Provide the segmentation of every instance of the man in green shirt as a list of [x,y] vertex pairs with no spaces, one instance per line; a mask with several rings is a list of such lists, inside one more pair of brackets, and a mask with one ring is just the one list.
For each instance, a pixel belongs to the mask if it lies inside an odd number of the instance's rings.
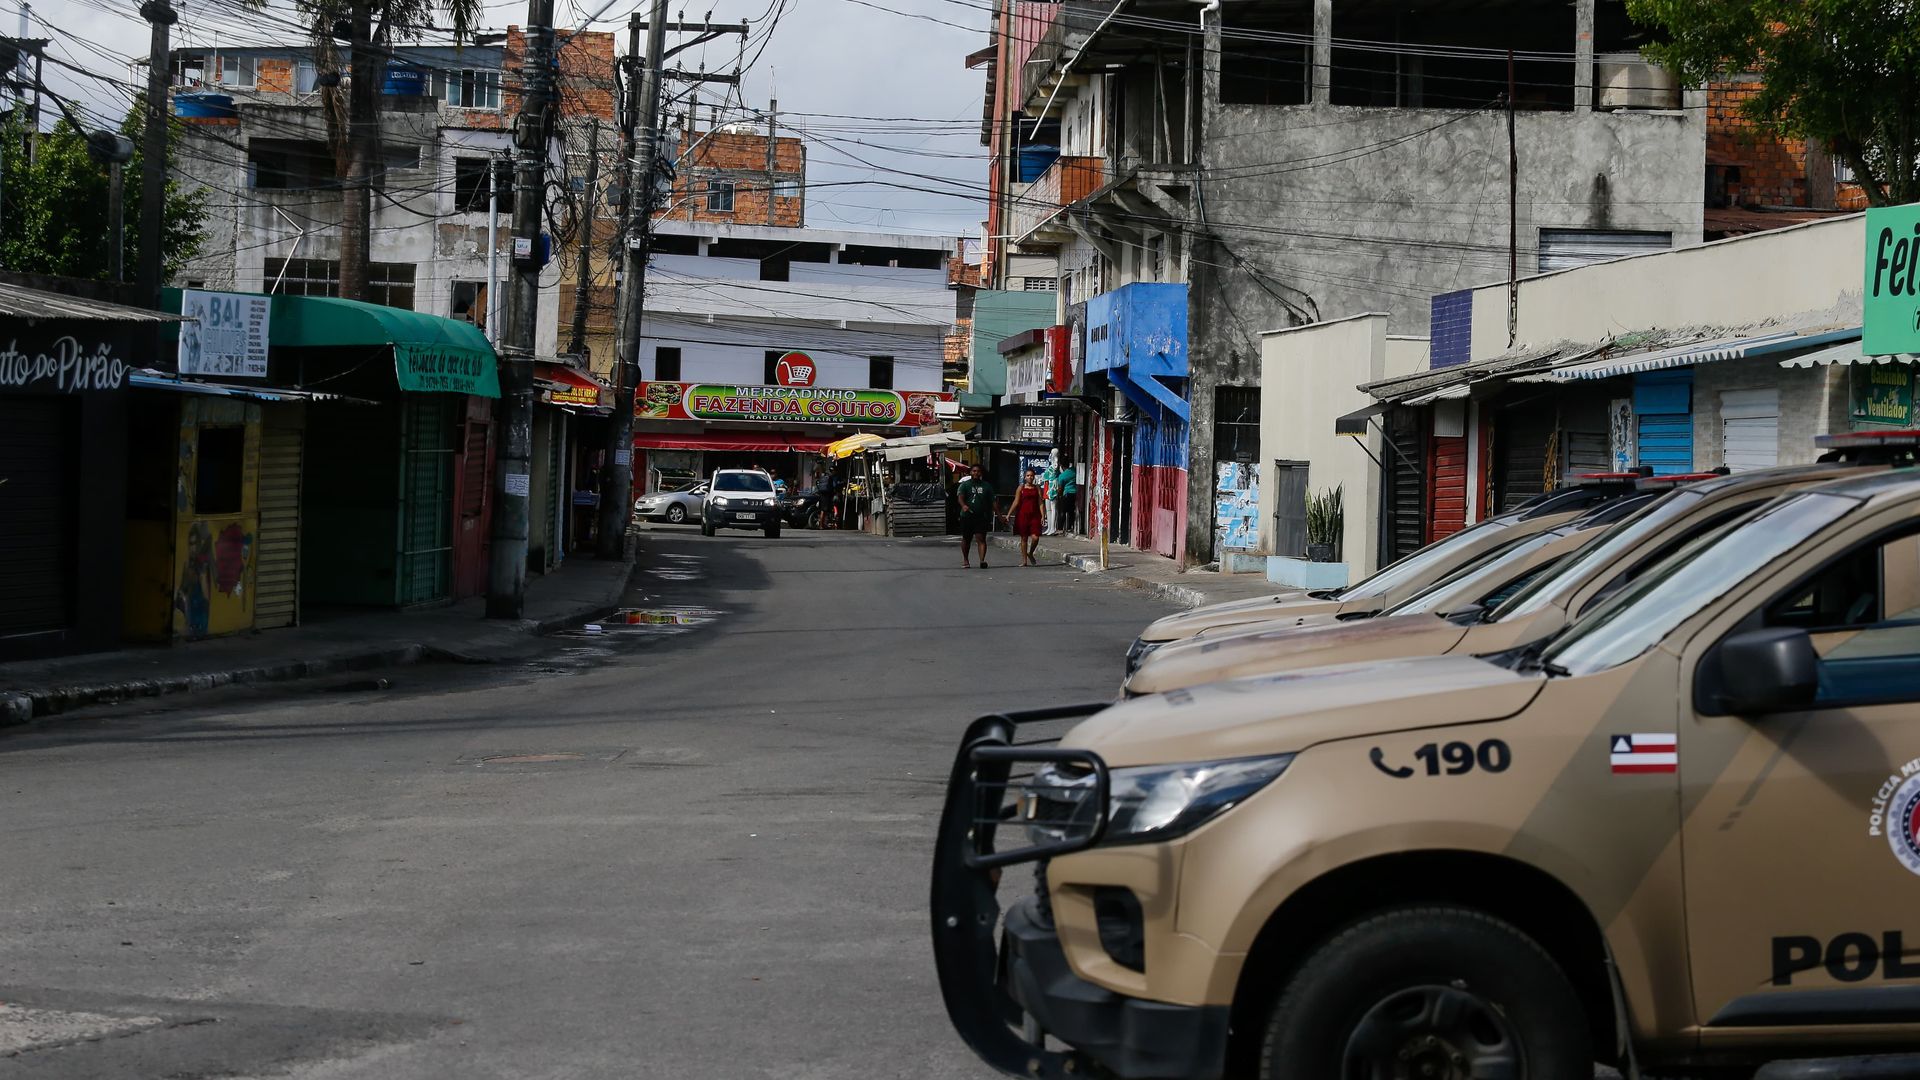
[[959,506],[959,526],[962,539],[963,568],[971,568],[970,548],[977,535],[981,568],[987,568],[987,545],[992,526],[994,499],[994,491],[985,478],[983,466],[977,464],[972,466],[968,477],[960,481],[955,492]]

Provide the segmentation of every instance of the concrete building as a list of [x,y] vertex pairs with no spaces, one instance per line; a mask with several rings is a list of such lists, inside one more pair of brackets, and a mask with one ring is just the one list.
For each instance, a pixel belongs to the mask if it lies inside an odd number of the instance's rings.
[[[1126,515],[1103,517],[1111,536],[1202,563],[1212,559],[1221,452],[1267,468],[1269,447],[1244,432],[1268,429],[1257,408],[1265,332],[1384,311],[1389,334],[1433,336],[1437,364],[1455,340],[1434,331],[1426,297],[1459,293],[1456,305],[1475,302],[1469,286],[1496,278],[1699,241],[1707,126],[1702,93],[1681,90],[1632,55],[1641,38],[1617,0],[1580,0],[1572,4],[1386,4],[1351,10],[1321,0],[1206,9],[1154,0],[1141,5],[1015,2],[1001,7],[997,48],[972,58],[987,67],[989,104],[982,137],[992,154],[987,283],[1049,277],[1031,261],[1051,258],[1063,324],[1091,297],[1149,282],[1186,289],[1185,369],[1158,363],[1151,378],[1089,378],[1088,403],[1105,424],[1125,427],[1136,466],[1149,445],[1181,458],[1189,476],[1180,535],[1130,533]],[[1116,459],[1107,475],[1138,485],[1142,471]],[[1086,315],[1086,342],[1116,332]],[[1108,503],[1147,498],[1146,491],[1108,491]],[[1509,113],[1508,49],[1518,54]]]
[[935,422],[935,402],[941,399],[945,338],[955,330],[956,298],[948,283],[952,242],[943,238],[661,218],[654,222],[640,354],[639,418],[636,424],[636,475],[646,491],[683,485],[720,467],[751,465],[768,468],[794,483],[812,480],[815,449],[862,429],[894,437]]
[[[1371,532],[1380,563],[1590,471],[1651,468],[1657,475],[1806,463],[1819,456],[1814,437],[1832,432],[1913,426],[1916,383],[1913,356],[1865,357],[1861,350],[1864,220],[1858,214],[1528,277],[1512,291],[1504,282],[1472,290],[1468,319],[1450,332],[1466,362],[1445,364],[1438,349],[1419,368],[1362,380],[1368,401],[1335,420],[1320,416],[1318,441],[1342,430],[1359,432],[1377,458],[1371,496],[1348,501],[1350,539],[1363,545]],[[1340,370],[1347,378],[1382,369],[1372,342],[1323,337],[1302,364]],[[1266,400],[1275,409],[1307,383],[1295,377],[1280,384],[1270,356]],[[1262,542],[1274,550],[1270,519]]]

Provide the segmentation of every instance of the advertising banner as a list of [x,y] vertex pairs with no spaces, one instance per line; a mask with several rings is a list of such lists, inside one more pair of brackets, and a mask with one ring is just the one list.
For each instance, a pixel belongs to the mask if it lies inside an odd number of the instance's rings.
[[1888,364],[1857,364],[1850,367],[1850,416],[1854,426],[1880,426],[1907,428],[1912,426],[1915,376],[1914,368],[1909,364],[1892,363]]
[[952,399],[950,394],[931,392],[744,384],[646,382],[639,385],[635,400],[636,417],[650,419],[838,424],[869,426],[925,426],[937,423],[936,402]]
[[1867,209],[1865,216],[1863,351],[1870,356],[1920,352],[1920,204]]
[[432,345],[402,342],[394,345],[397,381],[402,390],[420,392],[447,392],[498,398],[500,394],[495,356],[492,351],[457,345]]
[[179,372],[183,375],[254,378],[267,378],[271,296],[187,289],[181,293],[181,314],[191,321],[182,324],[179,345]]

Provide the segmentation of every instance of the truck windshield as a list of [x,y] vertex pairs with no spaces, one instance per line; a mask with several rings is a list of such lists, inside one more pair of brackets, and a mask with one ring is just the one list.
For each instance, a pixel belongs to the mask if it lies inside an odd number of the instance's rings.
[[1565,600],[1568,594],[1586,579],[1588,571],[1612,566],[1646,537],[1662,531],[1672,522],[1690,513],[1703,497],[1697,492],[1679,491],[1655,502],[1635,515],[1612,527],[1604,537],[1585,547],[1535,579],[1493,611],[1490,616],[1492,621],[1513,617],[1523,617]]
[[1487,539],[1490,532],[1508,529],[1517,518],[1497,517],[1479,523],[1438,542],[1426,546],[1384,568],[1372,576],[1340,592],[1333,598],[1342,601],[1380,597],[1437,572],[1458,558],[1463,550]]
[[1480,602],[1484,595],[1494,592],[1504,583],[1521,572],[1517,568],[1526,563],[1533,553],[1564,538],[1563,534],[1557,530],[1539,534],[1499,547],[1409,598],[1380,612],[1382,617],[1433,612],[1445,615],[1449,610]]
[[1541,655],[1542,664],[1563,669],[1565,674],[1584,675],[1611,668],[1640,656],[1700,610],[1861,504],[1860,500],[1810,491],[1785,499],[1751,518],[1730,523],[1703,535],[1573,625]]

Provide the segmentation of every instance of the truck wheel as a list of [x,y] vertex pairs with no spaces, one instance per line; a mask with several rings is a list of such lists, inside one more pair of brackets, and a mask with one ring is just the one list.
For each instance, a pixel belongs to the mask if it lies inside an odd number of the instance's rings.
[[1594,1073],[1588,1022],[1574,989],[1555,961],[1534,941],[1509,924],[1479,912],[1457,908],[1410,908],[1383,912],[1346,929],[1316,947],[1285,986],[1268,1019],[1261,1055],[1261,1080],[1385,1080],[1404,1077],[1437,1080],[1591,1080]]

